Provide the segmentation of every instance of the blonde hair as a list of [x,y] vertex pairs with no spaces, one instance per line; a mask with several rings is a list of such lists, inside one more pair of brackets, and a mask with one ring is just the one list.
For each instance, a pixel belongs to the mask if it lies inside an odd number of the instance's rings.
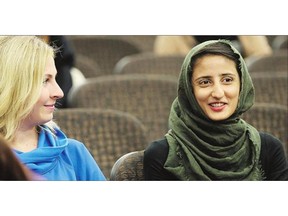
[[1,36],[0,39],[0,115],[0,133],[8,140],[12,140],[16,130],[23,119],[28,116],[39,98],[42,85],[44,78],[44,72],[47,60],[50,57],[55,57],[55,49],[37,37],[35,36]]

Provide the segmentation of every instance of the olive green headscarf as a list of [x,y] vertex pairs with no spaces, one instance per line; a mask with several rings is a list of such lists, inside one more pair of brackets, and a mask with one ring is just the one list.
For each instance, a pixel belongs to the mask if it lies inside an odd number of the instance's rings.
[[[178,87],[178,96],[173,103],[171,109],[169,119],[169,126],[171,129],[165,136],[169,145],[169,150],[168,157],[164,165],[165,169],[172,173],[181,180],[262,180],[261,172],[259,168],[260,142],[260,137],[257,130],[240,118],[241,114],[248,110],[254,104],[254,89],[252,81],[243,58],[237,50],[233,47],[229,41],[223,40],[214,40],[202,43],[195,47],[189,52],[184,61],[181,70]],[[226,120],[220,121],[212,121],[206,116],[198,104],[193,92],[191,81],[192,72],[189,65],[194,55],[205,46],[216,42],[220,42],[228,44],[234,52],[238,54],[240,59],[241,72],[240,76],[241,80],[241,88],[237,107],[233,115]]]

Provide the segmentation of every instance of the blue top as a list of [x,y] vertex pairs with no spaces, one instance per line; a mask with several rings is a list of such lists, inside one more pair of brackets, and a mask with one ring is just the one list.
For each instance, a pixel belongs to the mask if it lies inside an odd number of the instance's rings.
[[55,128],[55,135],[47,126],[42,126],[39,136],[38,144],[38,148],[33,150],[29,152],[23,152],[15,150],[16,154],[21,161],[30,169],[36,173],[42,176],[47,180],[59,180],[80,181],[97,180],[102,181],[106,180],[106,179],[96,162],[84,144],[76,140],[65,137],[67,136],[59,129]]

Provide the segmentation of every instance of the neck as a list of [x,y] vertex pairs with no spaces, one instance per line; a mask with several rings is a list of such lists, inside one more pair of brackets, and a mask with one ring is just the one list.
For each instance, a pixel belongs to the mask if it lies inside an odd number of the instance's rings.
[[28,152],[33,150],[37,148],[38,144],[38,133],[36,127],[35,127],[28,129],[20,128],[16,131],[15,136],[12,142],[12,148],[24,152]]

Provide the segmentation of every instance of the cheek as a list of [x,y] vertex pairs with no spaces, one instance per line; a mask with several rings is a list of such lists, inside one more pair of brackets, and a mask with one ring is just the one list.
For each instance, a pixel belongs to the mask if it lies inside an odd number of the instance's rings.
[[230,89],[228,92],[227,90],[226,96],[230,102],[230,103],[236,110],[237,104],[238,106],[240,92],[239,91],[237,88],[234,88]]
[[42,90],[37,102],[38,105],[42,105],[46,103],[45,102],[49,99],[49,93],[46,89],[42,89]]
[[240,86],[236,85],[235,86],[231,86],[226,92],[227,96],[228,94],[230,98],[233,99],[237,99],[237,102],[239,97],[240,91]]
[[194,93],[195,97],[198,102],[206,100],[209,96],[209,91],[208,91],[204,88],[196,88],[198,87],[194,88]]

